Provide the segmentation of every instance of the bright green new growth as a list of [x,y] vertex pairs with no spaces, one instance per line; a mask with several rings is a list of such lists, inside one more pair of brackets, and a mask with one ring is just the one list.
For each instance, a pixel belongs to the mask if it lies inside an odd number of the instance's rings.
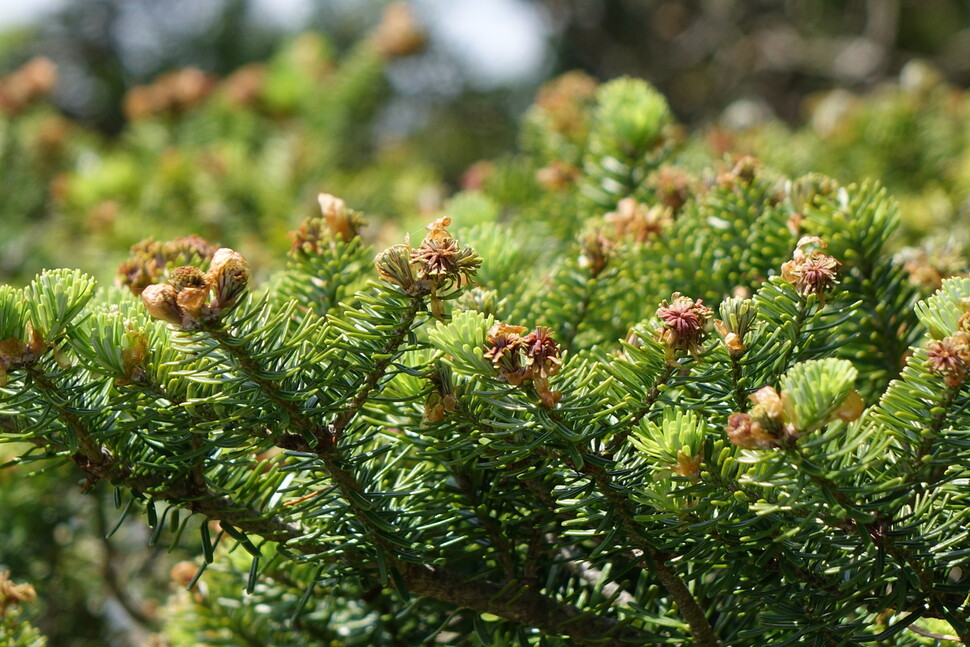
[[[924,302],[890,252],[895,204],[875,183],[845,186],[813,176],[787,182],[750,159],[715,162],[698,174],[681,164],[664,99],[643,83],[626,79],[601,86],[592,103],[558,104],[531,112],[528,150],[495,171],[480,194],[460,196],[445,207],[454,237],[439,220],[421,244],[400,244],[376,256],[345,220],[307,220],[282,274],[223,312],[207,312],[183,289],[156,307],[203,313],[181,325],[152,320],[139,300],[73,271],[46,271],[23,291],[0,286],[0,434],[23,449],[18,462],[71,461],[86,478],[85,489],[114,486],[127,510],[145,510],[156,542],[202,542],[197,574],[180,582],[197,588],[170,601],[172,643],[276,644],[660,645],[924,644],[926,619],[940,620],[970,644],[967,485],[970,475],[966,376],[970,362],[966,309],[970,280],[952,279]],[[562,152],[583,163],[578,177],[551,185],[536,183]],[[548,112],[567,105],[590,126],[564,135]],[[804,258],[798,255],[803,236],[819,236],[827,246]]]

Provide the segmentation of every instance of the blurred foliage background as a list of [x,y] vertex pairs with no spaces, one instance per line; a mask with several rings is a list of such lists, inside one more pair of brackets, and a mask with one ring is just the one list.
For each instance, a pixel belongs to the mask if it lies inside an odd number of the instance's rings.
[[[545,79],[576,68],[601,81],[625,74],[647,79],[668,97],[679,121],[707,135],[707,153],[752,152],[792,175],[815,169],[846,181],[865,176],[880,177],[897,193],[933,186],[930,211],[910,218],[910,231],[939,224],[960,212],[964,136],[962,96],[956,89],[970,81],[970,6],[957,0],[758,0],[653,1],[635,0],[491,0],[487,2],[415,0],[402,12],[380,23],[388,2],[373,0],[214,0],[210,2],[131,0],[47,1],[48,11],[0,36],[0,70],[4,71],[0,185],[6,197],[0,212],[8,234],[0,242],[0,279],[23,283],[42,267],[70,263],[106,279],[106,257],[120,262],[127,247],[144,238],[199,234],[272,264],[264,250],[285,244],[285,233],[313,209],[318,191],[341,195],[356,207],[392,224],[417,211],[436,211],[475,161],[493,158],[514,146],[517,120]],[[941,83],[954,91],[929,91]]]
[[[668,97],[679,122],[688,126],[681,157],[701,161],[748,153],[792,177],[814,169],[845,181],[879,177],[901,201],[904,224],[898,243],[929,283],[965,270],[970,206],[970,116],[965,88],[970,81],[970,5],[963,0],[420,0],[392,5],[372,0],[210,0],[78,0],[51,4],[48,12],[0,33],[0,282],[25,283],[42,267],[77,266],[110,284],[129,247],[148,236],[160,240],[192,234],[241,250],[266,278],[290,243],[286,234],[317,209],[317,193],[333,193],[368,214],[370,240],[398,240],[440,210],[452,194],[491,182],[491,196],[506,196],[489,160],[502,159],[516,146],[519,119],[538,95],[541,110],[559,115],[593,83],[626,74],[647,79]],[[54,469],[27,479],[29,465],[0,468],[0,569],[39,589],[29,614],[53,645],[145,645],[169,591],[168,568],[178,558],[151,547],[141,522],[125,523],[111,539],[103,540],[119,517],[106,490],[82,496],[69,470]],[[574,68],[589,74],[568,84],[538,89],[546,80]],[[529,182],[556,182],[565,165]],[[451,203],[453,212],[474,201],[472,192]]]

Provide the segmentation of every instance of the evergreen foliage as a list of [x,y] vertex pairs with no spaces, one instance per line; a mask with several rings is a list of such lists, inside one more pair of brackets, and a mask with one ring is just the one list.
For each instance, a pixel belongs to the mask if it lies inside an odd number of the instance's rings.
[[895,202],[874,182],[844,185],[820,176],[787,178],[750,158],[716,160],[700,171],[677,151],[682,139],[661,96],[641,82],[621,78],[590,93],[582,82],[530,111],[521,154],[498,163],[480,191],[455,197],[419,243],[406,239],[378,253],[360,238],[360,217],[330,195],[295,234],[288,267],[263,287],[251,285],[249,263],[229,248],[193,256],[190,265],[155,267],[150,282],[127,291],[104,287],[79,271],[47,270],[24,288],[0,287],[0,432],[22,450],[14,463],[72,462],[92,492],[114,487],[122,516],[143,512],[156,542],[200,546],[197,559],[172,571],[183,588],[165,607],[165,635],[170,644],[280,644],[658,645],[933,644],[939,628],[970,645],[967,487],[970,477],[966,376],[970,370],[970,280],[950,278],[935,295],[923,294],[888,248],[897,217]]

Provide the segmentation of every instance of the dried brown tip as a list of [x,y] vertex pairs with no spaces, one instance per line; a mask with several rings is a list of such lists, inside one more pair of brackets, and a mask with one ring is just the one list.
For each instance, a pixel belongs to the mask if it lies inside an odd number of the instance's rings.
[[206,276],[207,282],[213,293],[213,299],[211,305],[212,309],[226,310],[232,308],[247,289],[250,281],[250,275],[249,264],[241,254],[229,248],[220,248],[213,256],[209,271]]
[[379,276],[383,280],[398,285],[408,294],[414,293],[416,286],[415,276],[411,266],[411,250],[409,246],[404,244],[397,244],[379,253],[375,258],[375,266]]
[[178,291],[170,284],[154,284],[146,287],[141,293],[142,300],[150,316],[177,325],[182,325],[182,315],[177,301]]
[[962,384],[970,368],[970,334],[960,331],[946,338],[929,342],[927,346],[927,367],[930,373],[942,375],[946,385],[951,388],[955,388]]
[[656,313],[663,323],[660,336],[670,350],[687,350],[695,354],[699,349],[699,345],[705,333],[705,328],[713,313],[711,309],[703,305],[703,300],[694,300],[679,293],[674,293],[670,302],[664,300]]
[[822,252],[827,245],[822,239],[816,236],[804,236],[797,243],[792,259],[782,265],[782,277],[794,285],[799,294],[806,296],[812,294],[823,295],[831,290],[837,283],[838,271],[841,263],[833,257]]

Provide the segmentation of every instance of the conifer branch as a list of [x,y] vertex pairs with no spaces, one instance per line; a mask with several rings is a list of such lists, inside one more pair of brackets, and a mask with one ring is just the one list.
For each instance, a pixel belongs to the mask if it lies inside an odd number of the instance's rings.
[[654,381],[648,393],[630,419],[624,423],[624,427],[612,438],[603,452],[603,456],[608,459],[612,459],[623,447],[631,432],[642,419],[648,414],[659,399],[662,388],[673,376],[674,367],[666,364],[664,368]]
[[[354,473],[343,466],[336,444],[343,427],[337,428],[337,422],[329,426],[320,425],[311,420],[297,404],[282,396],[276,383],[261,377],[262,368],[255,359],[239,345],[230,342],[229,335],[220,329],[206,330],[223,350],[231,355],[248,378],[259,384],[263,391],[297,429],[317,439],[316,447],[307,447],[301,436],[283,435],[276,442],[284,448],[312,451],[319,457],[331,479],[353,512],[356,519],[362,524],[377,546],[393,555],[393,548],[357,501],[367,496]],[[365,381],[365,390],[369,391],[367,384],[376,384],[389,363],[382,360]],[[350,416],[345,419],[344,426],[354,417]],[[410,318],[405,329],[410,330]],[[403,340],[404,332],[398,336]],[[366,401],[366,394],[360,401]],[[351,410],[354,416],[357,410]],[[415,314],[418,306],[414,306]]]
[[45,374],[42,368],[32,366],[27,368],[27,373],[40,392],[45,393],[47,403],[57,411],[58,415],[71,430],[78,443],[81,456],[75,455],[74,459],[79,465],[84,462],[99,465],[103,464],[108,458],[103,447],[93,439],[93,433],[73,410],[62,402],[62,395],[56,385]]
[[[569,546],[562,546],[557,550],[567,561],[567,567],[592,586],[600,585],[605,579],[603,572],[588,561],[584,560],[580,552]],[[607,598],[613,599],[623,605],[628,605],[636,603],[636,598],[618,584],[613,582],[602,583],[602,589]],[[550,534],[545,536],[550,545],[554,545],[556,537]]]
[[[937,590],[934,579],[910,550],[900,545],[891,531],[892,519],[879,517],[867,522],[861,520],[863,515],[857,503],[837,485],[824,476],[815,473],[811,470],[804,470],[812,481],[832,494],[836,501],[846,510],[854,513],[852,522],[861,532],[865,532],[875,545],[896,559],[897,563],[907,565],[916,576],[922,593],[932,609],[941,617],[948,619],[966,644],[970,645],[970,625],[962,618],[955,616],[953,607],[959,607],[959,603],[952,604]],[[794,455],[804,460],[801,451],[796,451]]]
[[373,369],[368,373],[363,383],[346,407],[335,419],[331,426],[331,432],[334,438],[339,438],[342,433],[361,410],[374,389],[383,377],[398,353],[399,349],[413,329],[417,315],[423,307],[424,301],[419,297],[412,297],[399,325],[378,354],[382,357],[375,364]]
[[545,596],[526,586],[516,587],[480,580],[468,581],[465,577],[437,566],[407,564],[404,573],[405,580],[412,593],[436,599],[450,604],[500,616],[524,626],[536,627],[548,633],[566,635],[579,645],[644,645],[649,644],[642,632],[626,623],[583,611],[572,605],[562,603]]
[[739,412],[746,412],[749,404],[747,391],[741,386],[741,382],[743,375],[743,368],[739,358],[730,353],[729,358],[731,369],[731,378],[733,389],[734,404]]
[[[796,337],[800,337],[802,332],[802,328],[809,314],[809,310],[808,301],[805,295],[799,293],[796,316],[792,323],[794,332]],[[791,361],[797,349],[798,341],[792,340],[785,351],[784,358],[780,366],[779,376],[791,366]],[[817,307],[821,308],[821,304]]]
[[215,326],[210,326],[205,329],[206,334],[218,344],[219,348],[232,357],[247,378],[260,386],[261,390],[295,427],[313,436],[321,443],[332,441],[329,437],[321,436],[320,425],[313,422],[295,402],[282,396],[277,383],[261,376],[262,368],[252,356],[239,344],[234,343],[234,338],[222,328]]
[[[634,627],[607,617],[589,613],[541,594],[526,586],[515,586],[512,581],[497,583],[479,579],[471,579],[442,567],[394,560],[409,591],[414,594],[484,613],[491,613],[517,623],[568,636],[579,644],[614,645],[643,645],[647,643],[642,633]],[[300,528],[278,518],[238,505],[229,498],[187,483],[161,485],[156,477],[132,474],[123,466],[106,463],[93,469],[102,477],[115,479],[138,491],[150,491],[154,497],[188,507],[192,512],[229,523],[243,531],[279,543],[305,554],[325,557],[333,548],[310,537]]]
[[[185,620],[183,641],[218,627],[220,640],[249,645],[341,640],[354,644],[477,641],[624,645],[737,642],[793,643],[807,636],[828,645],[892,639],[922,617],[945,619],[957,637],[969,643],[966,570],[967,378],[970,373],[970,279],[950,279],[912,314],[910,271],[927,285],[964,267],[929,250],[900,263],[888,253],[895,209],[877,186],[848,187],[814,174],[786,183],[751,157],[697,168],[704,147],[689,143],[684,160],[669,158],[681,137],[662,96],[633,78],[602,84],[573,74],[543,92],[523,138],[530,150],[474,181],[481,189],[446,202],[420,245],[394,244],[372,259],[382,286],[368,285],[370,230],[335,196],[320,196],[321,213],[295,232],[291,263],[260,301],[245,301],[252,277],[243,255],[196,238],[138,243],[119,274],[145,306],[145,313],[77,271],[48,270],[23,289],[0,285],[0,438],[15,445],[9,465],[73,459],[90,486],[104,479],[146,504],[157,539],[178,509],[202,516],[205,560],[214,560],[210,519],[247,551],[218,543],[221,567],[207,571],[205,587],[163,616],[163,630]],[[315,130],[333,131],[370,92],[389,38],[416,36],[399,23],[356,55],[327,91],[271,92],[270,103],[295,117],[309,105]],[[271,90],[292,86],[290,63],[323,73],[312,61],[326,47],[306,41],[265,70]],[[886,390],[882,382],[922,328],[932,337]],[[310,185],[290,176],[279,194],[265,195],[270,212]],[[324,137],[325,150],[297,150],[315,169],[343,155]],[[234,113],[221,103],[215,114],[193,108],[193,121],[231,127]],[[105,174],[139,178],[140,156],[105,165]],[[216,175],[245,181],[253,172],[229,155]],[[102,199],[88,178],[72,174],[70,195]],[[639,335],[616,356],[613,340],[632,324]],[[475,245],[461,245],[446,230],[454,217]],[[117,573],[107,568],[101,585],[123,596]],[[643,318],[662,298],[656,331]],[[136,616],[143,595],[118,599]],[[200,194],[219,198],[210,173]],[[59,370],[67,354],[76,354],[79,368]],[[248,566],[250,598],[237,599]],[[484,289],[468,291],[483,264]],[[118,214],[141,212],[136,205],[119,203]],[[564,364],[560,349],[584,349]]]
[[958,384],[954,386],[948,386],[935,410],[934,414],[921,435],[921,439],[908,466],[908,472],[906,476],[906,483],[913,483],[917,477],[923,464],[923,459],[937,440],[952,409],[955,401],[961,390],[963,384]]
[[655,573],[661,583],[677,604],[697,644],[703,647],[717,647],[720,643],[703,611],[684,582],[668,564],[670,556],[659,551],[643,536],[631,510],[627,498],[620,493],[605,470],[589,460],[591,456],[587,451],[583,457],[584,461],[579,471],[590,476],[600,492],[611,504],[614,514],[618,515],[627,537],[645,557],[647,563],[642,566]]
[[[582,465],[578,466],[566,455],[560,455],[560,459],[574,469],[590,477],[600,493],[611,505],[613,513],[617,515],[628,539],[643,556],[646,562],[640,565],[647,570],[653,571],[672,598],[676,602],[698,645],[705,647],[716,647],[720,644],[706,616],[687,586],[667,563],[671,557],[659,551],[641,533],[639,524],[635,520],[629,501],[615,485],[606,470],[596,464],[603,459],[594,455],[592,451],[580,441],[573,444],[582,461]],[[562,424],[566,423],[556,411],[550,411],[550,418]]]
[[[20,435],[22,431],[16,421],[16,417],[0,414],[0,431],[12,435]],[[23,437],[21,441],[30,443],[38,447],[43,448],[47,448],[47,443],[44,438],[34,436],[29,437]]]
[[[902,367],[900,360],[907,351],[912,332],[916,326],[915,316],[909,306],[905,311],[899,312],[888,308],[883,295],[878,292],[877,287],[886,278],[875,275],[873,260],[868,254],[862,254],[852,273],[859,273],[856,279],[860,286],[859,292],[866,315],[866,321],[879,335],[878,349],[886,360],[884,364],[887,371],[885,383],[897,377]],[[894,314],[903,319],[894,324],[891,320]],[[914,292],[913,287],[906,287],[903,292]],[[908,279],[900,277],[898,280],[905,283]]]
[[482,515],[483,503],[467,474],[456,469],[452,473],[460,489],[468,500],[477,518],[486,532],[506,578],[511,579],[516,578],[515,565],[512,558],[513,552],[511,545],[505,538],[498,523],[486,513]]

